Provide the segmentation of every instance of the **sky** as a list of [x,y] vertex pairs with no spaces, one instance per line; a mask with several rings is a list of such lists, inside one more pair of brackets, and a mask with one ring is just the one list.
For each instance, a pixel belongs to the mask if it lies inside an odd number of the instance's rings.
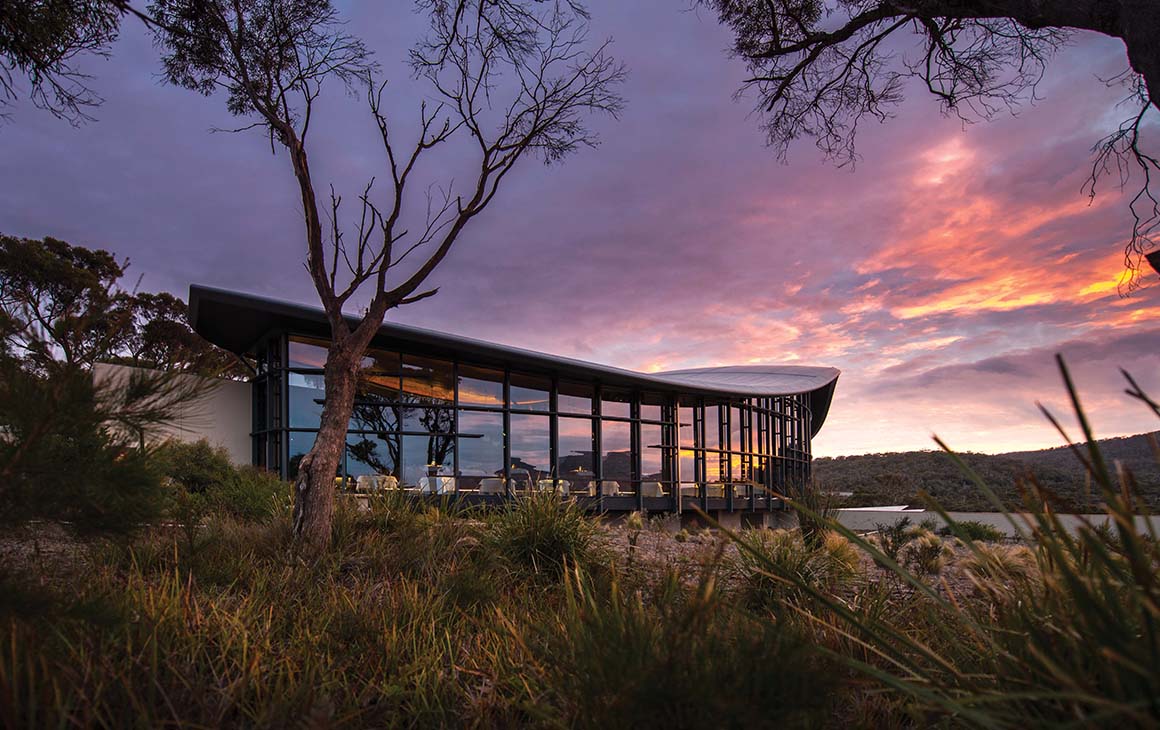
[[[432,277],[439,295],[390,313],[395,321],[642,371],[748,363],[826,365],[842,370],[830,415],[813,448],[824,456],[934,448],[935,433],[956,449],[994,453],[1060,445],[1060,438],[1036,408],[1040,402],[1064,418],[1070,414],[1054,355],[1064,354],[1098,435],[1107,437],[1156,430],[1156,418],[1124,393],[1123,368],[1160,396],[1160,280],[1123,299],[1116,288],[1130,222],[1127,196],[1109,184],[1091,201],[1082,192],[1092,145],[1120,121],[1122,92],[1100,83],[1127,64],[1121,43],[1081,34],[1050,65],[1036,101],[1014,115],[968,125],[942,115],[935,101],[913,87],[890,121],[862,128],[857,166],[838,169],[805,140],[792,146],[785,165],[765,145],[751,98],[734,99],[746,69],[725,53],[731,37],[711,15],[668,0],[590,0],[593,39],[612,38],[611,51],[628,66],[623,115],[590,121],[603,142],[551,167],[526,159]],[[220,99],[162,85],[157,51],[141,29],[129,23],[108,57],[85,62],[104,101],[95,121],[76,128],[22,104],[0,131],[0,232],[34,238],[52,236],[127,257],[141,289],[186,295],[192,282],[311,304],[317,301],[305,270],[301,212],[288,161],[257,133],[212,132],[239,125]],[[315,179],[353,200],[370,176],[386,174],[384,153],[363,103],[337,87],[322,95],[309,142]],[[387,108],[402,137],[411,132],[422,90],[399,65],[422,27],[409,2],[344,4],[350,28],[375,50],[388,82]],[[423,170],[427,183],[463,178],[465,148],[451,148]]]

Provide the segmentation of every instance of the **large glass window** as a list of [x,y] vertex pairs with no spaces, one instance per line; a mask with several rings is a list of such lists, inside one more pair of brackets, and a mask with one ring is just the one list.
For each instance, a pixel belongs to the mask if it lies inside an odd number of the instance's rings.
[[451,405],[453,401],[453,368],[450,362],[441,360],[405,355],[402,361],[402,386],[404,398],[411,402],[422,404],[436,404]]
[[510,407],[515,410],[525,410],[545,412],[550,411],[549,390],[552,382],[548,378],[512,373],[510,377]]
[[631,423],[612,421],[605,421],[601,423],[602,431],[602,450],[601,459],[605,495],[632,491]]
[[588,415],[592,413],[594,390],[591,385],[560,382],[558,386],[557,409],[560,413],[568,413],[584,415]]
[[695,451],[688,449],[681,449],[679,453],[679,462],[680,478],[682,482],[690,483],[695,482],[696,473],[695,470]]
[[663,470],[662,426],[653,424],[641,424],[641,482],[662,482],[666,480]]
[[301,337],[292,337],[289,342],[289,366],[293,368],[314,368],[321,369],[326,365],[328,341],[320,339]]
[[720,410],[718,406],[706,406],[704,410],[704,430],[705,448],[717,449],[721,447],[720,440],[719,424],[720,422]]
[[551,476],[550,447],[550,422],[548,416],[523,414],[510,415],[511,440],[512,478],[518,488],[522,488],[528,480],[537,481]]
[[399,476],[400,442],[397,434],[385,434],[381,437],[361,434],[351,434],[347,436],[346,451],[346,473],[353,476],[368,475]]
[[375,400],[380,402],[387,401],[400,401],[400,382],[398,373],[391,374],[381,373],[374,371],[365,370],[360,372],[359,377],[357,398]]
[[503,371],[461,365],[458,370],[458,387],[459,405],[483,407],[502,408],[504,404],[503,385]]
[[316,434],[313,432],[291,432],[289,436],[289,456],[287,464],[287,475],[289,479],[294,479],[298,475],[299,465],[302,459],[314,445]]
[[[321,369],[325,368],[329,343],[326,339],[301,336],[293,336],[288,340],[289,368],[314,369]],[[271,367],[278,367],[275,354],[278,346],[275,340],[270,342]],[[361,367],[365,368],[374,367],[374,358],[369,356],[362,359]]]
[[641,395],[640,412],[640,419],[645,420],[658,421],[662,420],[662,406],[664,401],[663,397],[658,394],[652,394],[646,393]]
[[593,420],[585,418],[560,417],[558,423],[558,452],[557,475],[560,479],[569,481],[571,494],[592,494],[595,464],[593,445]]
[[319,425],[325,396],[324,385],[324,378],[322,374],[305,374],[292,372],[288,374],[289,393],[290,427],[317,428]]
[[631,394],[626,391],[621,391],[613,389],[604,389],[602,399],[602,410],[601,415],[605,417],[626,418],[630,418],[630,412]]
[[430,478],[436,475],[452,476],[454,453],[454,439],[451,435],[432,434],[427,436],[413,435],[404,435],[401,440],[402,446],[401,471],[403,485],[410,487],[419,487],[426,483],[424,477]]
[[721,457],[720,453],[710,452],[704,454],[705,468],[705,481],[709,483],[718,482],[721,480]]
[[458,456],[459,470],[459,490],[478,491],[481,480],[487,478],[503,477],[504,468],[503,414],[498,412],[486,412],[460,411],[459,416]]
[[403,431],[408,432],[427,432],[441,434],[449,434],[454,432],[454,411],[449,408],[404,407],[402,410],[403,414]]
[[387,402],[376,397],[360,396],[355,402],[349,426],[350,431],[369,431],[377,434],[394,433],[400,430],[403,419],[405,409],[396,403]]
[[748,450],[748,445],[744,442],[743,435],[743,425],[747,412],[737,407],[733,407],[729,409],[730,413],[730,422],[729,426],[730,434],[730,450],[734,452],[742,452]]
[[363,359],[361,369],[366,372],[373,373],[385,380],[392,377],[396,380],[395,388],[398,388],[397,381],[401,373],[401,355],[397,352],[373,348],[371,348]]
[[[692,447],[696,445],[695,441],[694,424],[694,409],[691,407],[682,407],[678,409],[679,427],[679,442],[681,446]],[[688,479],[692,478],[690,474]]]

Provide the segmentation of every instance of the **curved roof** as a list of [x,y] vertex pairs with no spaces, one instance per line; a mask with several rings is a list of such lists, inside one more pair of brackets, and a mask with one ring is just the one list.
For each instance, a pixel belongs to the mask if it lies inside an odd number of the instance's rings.
[[[739,397],[808,394],[812,416],[812,434],[816,434],[826,418],[840,371],[830,367],[759,365],[712,367],[652,373],[643,373],[390,322],[383,323],[375,343],[389,347],[392,340],[406,342],[409,346],[435,356],[464,358],[483,365],[502,366],[566,377],[592,379],[610,385],[657,391],[676,391],[706,396]],[[191,285],[189,294],[190,320],[194,330],[211,342],[237,354],[247,353],[269,332],[280,329],[323,337],[329,336],[329,324],[322,309],[209,287]],[[358,318],[347,316],[353,324]]]

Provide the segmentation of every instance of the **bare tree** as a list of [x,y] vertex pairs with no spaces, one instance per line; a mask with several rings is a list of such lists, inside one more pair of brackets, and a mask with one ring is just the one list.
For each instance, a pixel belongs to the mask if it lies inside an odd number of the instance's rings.
[[[1150,184],[1160,165],[1141,138],[1148,118],[1160,109],[1160,3],[1153,0],[704,0],[735,33],[734,53],[748,61],[752,74],[744,86],[757,92],[769,143],[783,159],[790,142],[801,137],[813,137],[824,154],[842,164],[856,160],[855,137],[864,118],[887,119],[891,106],[901,101],[904,81],[917,77],[948,112],[968,121],[990,118],[1033,98],[1048,62],[1075,30],[1090,30],[1123,40],[1131,69],[1105,82],[1123,86],[1129,113],[1120,127],[1093,146],[1093,165],[1083,191],[1092,197],[1107,175],[1124,188],[1135,175],[1140,185],[1130,204],[1135,224],[1125,248],[1125,275],[1120,289],[1126,294],[1139,285],[1140,264],[1160,224],[1160,201]],[[908,55],[897,52],[909,33],[913,49]]]
[[[415,75],[428,84],[436,100],[419,108],[419,137],[408,146],[398,140],[385,108],[387,84],[376,80],[377,67],[362,42],[346,33],[330,0],[156,0],[149,9],[160,25],[166,77],[170,82],[209,94],[224,89],[229,110],[268,134],[272,144],[286,149],[300,194],[305,226],[306,266],[329,321],[332,335],[325,370],[326,397],[316,443],[301,462],[295,484],[294,531],[307,544],[320,547],[329,542],[336,468],[340,461],[356,392],[360,359],[391,309],[435,294],[422,284],[447,255],[467,225],[493,201],[503,181],[521,159],[532,155],[550,163],[597,139],[583,122],[587,112],[619,113],[623,100],[614,92],[625,71],[607,52],[607,43],[587,49],[586,16],[578,4],[513,0],[421,0],[415,5],[429,17],[429,34],[409,52]],[[361,191],[352,225],[343,225],[342,198],[332,190],[322,209],[308,160],[307,140],[319,91],[328,80],[363,89],[386,159],[387,195],[379,198],[372,178]],[[476,158],[472,183],[459,189],[450,182],[428,197],[424,219],[404,222],[416,168],[426,153],[456,137],[466,138]],[[361,317],[349,318],[342,311],[357,293],[370,299]]]

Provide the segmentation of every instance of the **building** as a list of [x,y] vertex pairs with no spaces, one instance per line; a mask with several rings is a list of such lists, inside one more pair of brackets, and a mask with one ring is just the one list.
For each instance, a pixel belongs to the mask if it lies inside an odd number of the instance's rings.
[[[360,486],[396,485],[422,493],[450,494],[469,501],[498,501],[531,489],[552,489],[603,511],[683,511],[694,505],[711,512],[759,512],[782,508],[776,495],[801,486],[810,476],[811,440],[825,420],[840,372],[834,368],[790,366],[734,366],[646,374],[390,323],[384,324],[366,356],[340,476]],[[189,299],[192,327],[206,339],[253,362],[251,445],[253,463],[293,479],[297,463],[312,445],[324,400],[323,371],[329,327],[321,309],[193,285]]]

